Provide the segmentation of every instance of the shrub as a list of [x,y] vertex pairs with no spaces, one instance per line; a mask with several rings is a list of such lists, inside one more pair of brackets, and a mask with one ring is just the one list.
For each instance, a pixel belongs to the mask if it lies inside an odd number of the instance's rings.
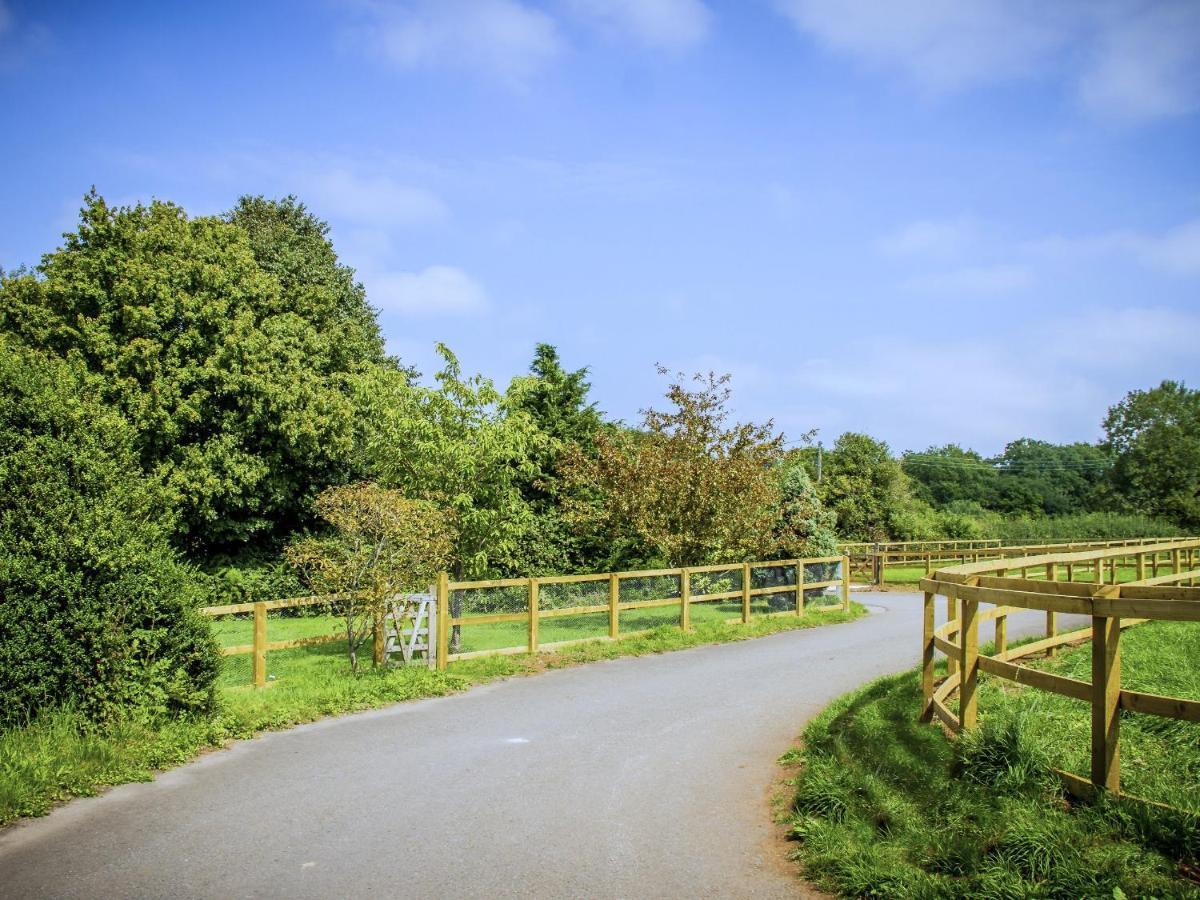
[[0,556],[0,727],[26,721],[42,709],[68,704],[90,719],[104,718],[119,708],[138,706],[159,713],[210,710],[219,660],[209,628],[194,612],[195,584],[191,571],[178,561],[169,545],[159,489],[141,476],[133,450],[131,429],[119,415],[97,402],[85,375],[70,365],[0,340]]

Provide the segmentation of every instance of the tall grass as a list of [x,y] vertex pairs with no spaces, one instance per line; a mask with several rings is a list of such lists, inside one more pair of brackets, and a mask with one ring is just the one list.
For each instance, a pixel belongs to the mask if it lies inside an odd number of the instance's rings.
[[[803,748],[790,756],[799,765],[791,824],[806,875],[823,887],[848,897],[1200,897],[1200,886],[1186,876],[1197,871],[1200,839],[1200,726],[1146,716],[1122,715],[1123,784],[1128,791],[1182,807],[1174,814],[1118,797],[1095,805],[1075,805],[1065,798],[1050,765],[1087,773],[1089,710],[1086,704],[983,677],[980,696],[981,728],[959,740],[949,740],[940,728],[915,721],[921,702],[918,674],[912,672],[883,679],[837,701],[807,727]],[[1126,685],[1200,699],[1200,655],[1194,652],[1200,627],[1190,623],[1153,623],[1127,631],[1122,638]],[[1047,667],[1075,674],[1091,664],[1087,645],[1066,652]]]

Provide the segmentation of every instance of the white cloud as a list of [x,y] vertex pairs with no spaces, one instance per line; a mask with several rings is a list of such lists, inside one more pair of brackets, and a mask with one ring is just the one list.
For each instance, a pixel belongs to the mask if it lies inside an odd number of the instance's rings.
[[1200,108],[1200,4],[1192,0],[1179,0],[1123,7],[1124,15],[1111,17],[1100,31],[1092,59],[1080,78],[1080,93],[1085,104],[1101,116],[1128,119],[1147,119],[1188,113]]
[[1103,118],[1137,120],[1184,114],[1200,108],[1200,4],[1192,0],[1150,0],[1140,3],[1055,3],[1042,0],[893,0],[887,4],[871,0],[776,0],[776,7],[803,33],[833,51],[852,56],[874,67],[898,72],[923,91],[944,95],[979,85],[1052,75],[1063,78],[1078,91],[1086,109]]
[[434,316],[462,316],[483,313],[489,306],[489,300],[483,286],[459,268],[443,265],[432,265],[419,272],[395,272],[361,273],[371,303],[385,312],[397,312],[409,315]]
[[420,0],[411,3],[372,2],[365,6],[371,22],[359,32],[373,51],[394,65],[405,68],[447,65],[479,69],[511,85],[520,85],[561,54],[563,44],[557,25],[551,17],[539,10],[516,0]]
[[648,47],[678,50],[690,48],[703,42],[710,30],[712,16],[706,5],[698,0],[569,0],[569,5],[576,13],[609,33],[629,38]]
[[347,219],[358,225],[401,226],[437,223],[449,218],[448,206],[429,189],[399,183],[387,175],[366,173],[360,168],[335,167],[327,170],[318,170],[306,178],[304,193],[322,213]]
[[904,286],[910,289],[945,294],[1005,294],[1028,287],[1033,281],[1032,272],[1025,266],[1008,264],[998,265],[968,266],[947,271],[924,274],[909,279]]
[[1030,354],[1027,323],[998,321],[999,333],[956,332],[954,340],[940,342],[935,351],[897,354],[895,340],[891,335],[865,334],[856,341],[853,367],[841,365],[834,359],[809,358],[790,372],[777,373],[784,396],[826,412],[819,418],[799,414],[779,417],[794,430],[820,423],[826,443],[843,430],[861,430],[890,438],[893,450],[918,449],[950,441],[963,442],[986,453],[999,451],[1006,442],[1023,435],[1061,442],[1098,437],[1102,412],[1132,387],[1154,385],[1166,377],[1179,377],[1195,365],[1194,336],[1200,332],[1200,313],[1152,307],[1096,309],[1078,315],[1049,317],[1039,325],[1039,333],[1071,336],[1057,343],[1055,353]]
[[937,93],[954,91],[974,84],[1024,76],[1043,64],[1065,38],[1054,4],[1014,0],[893,0],[887,4],[870,0],[777,0],[777,7],[800,29],[835,51],[845,52],[878,66],[899,69],[922,88]]
[[879,240],[879,248],[885,255],[899,257],[933,255],[942,256],[955,254],[965,248],[974,236],[975,228],[965,220],[943,221],[923,220],[912,222]]
[[1100,257],[1132,258],[1148,268],[1176,276],[1200,276],[1200,219],[1194,219],[1174,228],[1157,234],[1125,230],[1076,237],[1054,236],[1030,243],[1028,247],[1031,252],[1046,258],[1070,261]]

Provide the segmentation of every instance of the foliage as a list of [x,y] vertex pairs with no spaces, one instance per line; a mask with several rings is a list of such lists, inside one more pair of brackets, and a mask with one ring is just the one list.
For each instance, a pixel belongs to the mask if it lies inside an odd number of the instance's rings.
[[575,525],[587,531],[635,537],[671,565],[696,565],[709,562],[760,558],[770,547],[779,510],[779,485],[773,468],[782,458],[782,436],[774,433],[772,424],[728,424],[729,375],[694,375],[695,389],[689,390],[680,374],[665,393],[673,409],[668,411],[644,410],[643,431],[619,430],[597,434],[595,456],[576,451],[566,460],[566,476],[579,495],[597,499],[572,503],[567,512]]
[[568,371],[563,368],[556,347],[541,342],[536,347],[529,375],[514,378],[506,391],[505,406],[510,412],[526,414],[542,438],[531,444],[530,467],[520,483],[521,494],[530,506],[534,517],[520,552],[522,558],[516,569],[529,574],[590,570],[610,560],[611,550],[606,541],[588,541],[571,529],[561,513],[572,490],[558,472],[566,451],[595,454],[595,436],[606,426],[595,404],[588,401],[588,368]]
[[833,448],[824,455],[824,477],[818,488],[822,501],[837,516],[837,533],[843,540],[860,541],[886,540],[890,538],[923,538],[928,536],[919,519],[919,509],[913,502],[908,479],[899,461],[892,457],[887,444],[863,434],[848,432],[839,437]]
[[1138,511],[1170,519],[1186,527],[1200,526],[1200,391],[1188,388],[1181,382],[1164,381],[1157,388],[1131,391],[1121,402],[1110,408],[1104,423],[1107,447],[1116,455],[1112,479],[1117,490]]
[[779,511],[776,526],[776,546],[771,556],[783,559],[832,556],[838,554],[835,531],[836,515],[822,506],[817,490],[799,459],[790,459],[779,467]]
[[939,447],[931,447],[920,453],[905,453],[901,461],[904,472],[910,477],[915,496],[931,504],[940,507],[963,501],[973,502],[990,507],[994,501],[997,491],[998,472],[979,454],[954,443]]
[[448,514],[429,501],[408,499],[400,492],[367,483],[326,489],[316,500],[317,513],[334,529],[328,536],[302,538],[289,545],[285,554],[317,594],[336,596],[347,638],[347,650],[352,671],[358,672],[358,650],[385,613],[388,603],[401,593],[424,590],[444,567],[451,551],[453,528]]
[[346,480],[357,471],[352,463],[354,409],[344,383],[347,375],[378,364],[384,358],[373,314],[328,244],[324,226],[290,199],[277,204],[257,198],[244,200],[227,219],[188,216],[169,202],[114,209],[93,192],[85,198],[77,231],[65,236],[64,246],[44,257],[36,276],[26,273],[0,282],[0,330],[16,334],[30,347],[79,360],[99,378],[103,398],[131,422],[142,469],[167,486],[183,542],[201,548],[239,542],[277,530],[288,531],[306,519],[309,499],[324,485]]
[[[1195,779],[1200,760],[1193,725],[1146,716],[1122,717],[1123,779],[1129,791],[1189,809],[1178,814],[1116,798],[1094,805],[1068,805],[1047,766],[1087,771],[1090,717],[1071,698],[998,685],[987,675],[981,682],[981,728],[953,741],[938,726],[917,723],[921,689],[916,671],[879,680],[837,700],[805,729],[803,748],[790,756],[799,764],[791,828],[806,877],[841,896],[936,897],[1086,897],[1197,896],[1200,890],[1181,875],[1193,870],[1200,847],[1200,807],[1196,806]],[[1200,696],[1200,661],[1186,650],[1198,627],[1190,623],[1154,623],[1122,634],[1122,651],[1139,677],[1136,689],[1183,696]],[[1074,677],[1089,677],[1090,646],[1065,651],[1051,667]]]
[[394,373],[379,371],[369,373],[357,382],[358,399],[365,413],[362,423],[364,452],[381,484],[398,489],[407,497],[431,500],[453,512],[457,537],[450,561],[455,578],[478,578],[494,571],[513,571],[521,558],[521,548],[534,522],[533,512],[520,490],[537,471],[533,462],[545,439],[525,412],[507,409],[491,382],[479,375],[463,378],[458,360],[447,347],[437,345],[446,365],[436,376],[437,388],[415,385]]
[[135,706],[155,715],[210,710],[219,660],[206,624],[193,612],[197,591],[192,572],[177,560],[167,540],[169,522],[162,517],[161,488],[139,475],[134,450],[135,435],[121,416],[100,401],[95,383],[81,368],[23,348],[0,335],[0,533],[0,725],[23,721],[44,709],[71,703],[82,716],[98,720]]

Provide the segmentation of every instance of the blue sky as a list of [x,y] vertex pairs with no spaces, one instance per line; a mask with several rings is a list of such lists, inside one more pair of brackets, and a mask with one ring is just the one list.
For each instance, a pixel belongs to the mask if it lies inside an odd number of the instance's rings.
[[844,429],[871,432],[899,451],[954,441],[991,453],[1019,435],[1057,441],[1097,439],[1104,410],[1130,390],[1171,378],[1200,382],[1200,2],[753,0],[443,0],[439,2],[75,3],[0,1],[0,166],[0,267],[34,263],[72,226],[82,194],[93,184],[112,202],[170,198],[195,214],[224,211],[243,193],[296,194],[329,223],[339,254],[359,272],[394,352],[430,373],[438,339],[501,384],[527,366],[535,341],[556,343],[569,366],[591,366],[595,397],[609,414],[630,420],[662,394],[654,366],[732,372],[738,415],[774,421],[791,436],[816,427],[827,445]]

